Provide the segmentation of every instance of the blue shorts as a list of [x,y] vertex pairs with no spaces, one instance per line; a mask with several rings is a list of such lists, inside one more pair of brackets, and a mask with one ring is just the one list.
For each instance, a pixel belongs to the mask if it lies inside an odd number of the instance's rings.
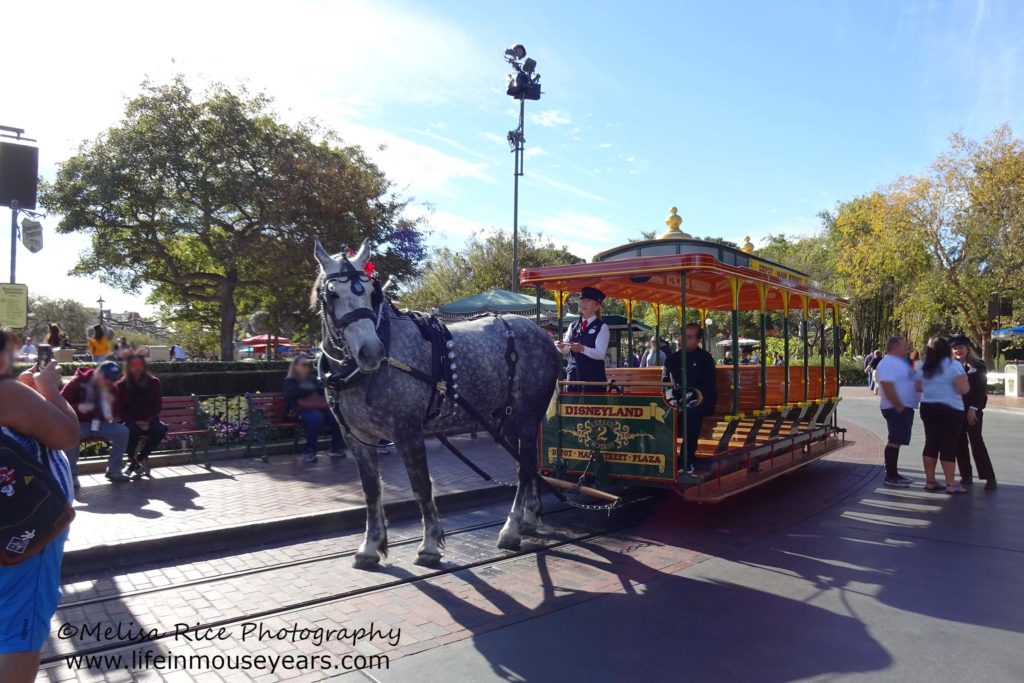
[[882,414],[886,421],[888,434],[888,443],[902,445],[910,445],[914,418],[914,409],[905,408],[902,412],[898,412],[893,408],[882,409]]
[[0,566],[0,635],[0,654],[24,652],[36,652],[41,649],[49,633],[51,620],[55,613],[61,597],[60,587],[62,558],[68,531],[63,532],[32,558],[13,566]]

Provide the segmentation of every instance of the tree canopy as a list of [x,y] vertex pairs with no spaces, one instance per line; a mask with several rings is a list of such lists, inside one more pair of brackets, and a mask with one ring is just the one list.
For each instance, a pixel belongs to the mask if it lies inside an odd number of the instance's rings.
[[[473,234],[462,249],[456,250],[445,247],[434,250],[424,267],[420,278],[403,289],[400,298],[402,305],[412,309],[429,310],[442,304],[494,288],[513,290],[512,265],[512,237],[511,232],[493,227],[490,231]],[[559,247],[541,235],[536,235],[522,227],[519,231],[519,268],[581,263],[585,261],[570,253],[564,246]]]
[[368,239],[377,247],[376,262],[390,274],[414,276],[425,253],[419,222],[402,216],[410,200],[398,196],[384,173],[356,146],[344,146],[334,133],[310,121],[291,126],[277,119],[268,96],[216,84],[196,94],[181,76],[166,84],[143,83],[140,94],[127,102],[123,119],[58,166],[55,180],[42,186],[41,201],[48,211],[62,215],[58,232],[90,234],[92,247],[82,255],[73,273],[92,276],[126,291],[137,291],[144,283],[154,287],[151,299],[164,304],[172,321],[217,321],[221,358],[231,358],[238,317],[251,309],[300,312],[316,268],[311,256],[314,237],[333,250]]

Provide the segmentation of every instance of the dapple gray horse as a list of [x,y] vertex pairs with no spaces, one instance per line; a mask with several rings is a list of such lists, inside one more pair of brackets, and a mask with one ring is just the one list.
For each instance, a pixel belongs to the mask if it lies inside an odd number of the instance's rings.
[[[355,255],[331,255],[317,241],[315,255],[322,271],[312,294],[323,321],[323,353],[334,371],[338,369],[337,361],[349,357],[368,378],[340,390],[327,389],[336,417],[352,431],[346,440],[354,453],[366,502],[367,518],[365,538],[355,554],[354,565],[363,568],[375,567],[387,553],[387,533],[376,445],[381,438],[393,442],[405,465],[413,491],[422,512],[424,535],[415,563],[429,566],[439,564],[444,537],[432,490],[424,441],[426,435],[467,431],[478,425],[464,409],[446,400],[440,414],[425,424],[427,406],[433,395],[433,387],[391,365],[386,356],[431,375],[431,347],[410,318],[395,313],[387,302],[373,300],[373,285],[363,271],[370,254],[366,241]],[[506,359],[507,332],[504,323],[493,316],[450,324],[457,371],[458,393],[484,417],[512,408],[503,430],[513,445],[518,444],[521,460],[537,463],[537,434],[561,371],[561,358],[548,335],[530,320],[513,314],[502,317],[513,332],[518,359],[511,399],[507,404],[509,367]],[[522,534],[536,529],[540,510],[536,473],[520,466],[517,491],[508,518],[498,536],[499,548],[518,550]],[[388,351],[378,334],[383,321],[391,327]]]

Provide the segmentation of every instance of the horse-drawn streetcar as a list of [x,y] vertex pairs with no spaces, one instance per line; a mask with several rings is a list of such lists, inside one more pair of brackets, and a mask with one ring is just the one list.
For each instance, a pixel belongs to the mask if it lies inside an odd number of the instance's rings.
[[[446,324],[431,316],[397,308],[369,267],[369,245],[331,255],[317,242],[316,257],[321,269],[312,293],[324,328],[317,368],[332,410],[348,437],[366,497],[367,529],[353,562],[359,567],[375,567],[388,549],[376,444],[382,439],[395,442],[423,516],[424,536],[416,561],[430,566],[440,562],[443,533],[429,475],[424,438],[434,436],[485,479],[492,479],[447,439],[447,435],[483,428],[518,462],[517,492],[497,545],[518,550],[523,534],[537,531],[541,510],[538,491],[546,489],[568,505],[582,505],[564,494],[571,488],[615,505],[619,498],[599,488],[614,480],[669,487],[692,500],[716,501],[808,463],[843,445],[834,414],[838,398],[838,315],[846,300],[822,290],[805,275],[754,256],[748,250],[691,239],[679,231],[680,218],[673,211],[662,239],[632,243],[600,254],[594,263],[523,270],[521,283],[557,292],[559,325],[567,294],[583,289],[624,299],[631,345],[633,305],[639,301],[678,308],[680,321],[705,318],[709,311],[731,311],[732,359],[739,359],[739,311],[759,311],[761,347],[765,347],[767,311],[783,311],[784,366],[768,368],[763,351],[759,366],[715,366],[708,356],[702,371],[704,392],[689,389],[687,353],[680,354],[671,382],[663,382],[661,368],[604,369],[592,355],[589,368],[601,367],[601,383],[576,375],[573,382],[560,381],[561,353],[537,323],[517,315],[488,316]],[[790,365],[789,311],[801,311],[802,365]],[[807,329],[813,317],[818,326],[820,358],[812,363]],[[826,317],[832,318],[834,362],[826,359]],[[580,354],[580,341],[558,346]],[[686,333],[695,352],[698,335]],[[598,488],[584,487],[592,474]],[[596,339],[601,323],[588,330]]]
[[[691,395],[677,405],[665,396],[685,396],[687,364],[684,344],[679,355],[678,383],[662,381],[661,368],[608,368],[606,383],[560,382],[539,432],[539,466],[543,473],[573,480],[593,476],[598,488],[612,480],[671,487],[690,500],[714,502],[803,466],[844,445],[843,430],[837,426],[836,407],[839,400],[839,310],[848,301],[822,289],[806,275],[753,255],[749,243],[739,250],[719,243],[691,239],[679,230],[680,220],[674,209],[668,219],[669,230],[658,239],[631,243],[599,254],[593,263],[523,269],[520,284],[555,292],[561,321],[566,296],[588,285],[622,301],[628,318],[639,300],[652,304],[657,315],[668,307],[676,307],[681,321],[703,322],[710,311],[731,312],[731,364],[714,367],[717,399],[691,435],[681,413],[688,402],[693,410],[703,397]],[[739,311],[759,313],[761,354],[758,365],[740,365]],[[782,312],[783,365],[769,365],[765,350],[769,312]],[[798,352],[801,364],[791,363],[789,312],[800,314]],[[808,331],[811,324],[817,325],[818,358],[811,359]],[[825,343],[829,318],[832,343]],[[690,439],[696,440],[696,448],[685,448]],[[825,354],[831,345],[832,359]]]

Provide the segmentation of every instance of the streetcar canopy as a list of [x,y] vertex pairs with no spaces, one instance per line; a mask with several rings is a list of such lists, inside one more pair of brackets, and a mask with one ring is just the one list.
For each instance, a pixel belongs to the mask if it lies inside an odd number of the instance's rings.
[[848,305],[848,300],[822,289],[805,274],[721,243],[689,239],[662,239],[627,244],[600,254],[590,263],[522,269],[520,283],[558,292],[578,291],[583,286],[596,286],[608,296],[628,300],[638,300],[674,306],[680,303],[682,274],[686,273],[686,302],[688,308],[715,310],[796,310],[807,307]]

